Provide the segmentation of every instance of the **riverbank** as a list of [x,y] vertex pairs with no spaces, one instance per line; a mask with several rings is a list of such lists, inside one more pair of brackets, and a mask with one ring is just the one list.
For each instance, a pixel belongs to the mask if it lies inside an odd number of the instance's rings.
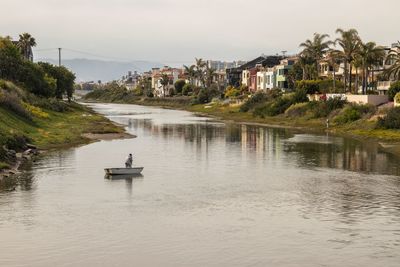
[[0,177],[14,174],[18,172],[18,168],[24,161],[29,160],[37,154],[47,150],[74,146],[88,143],[100,140],[131,138],[136,137],[126,133],[123,127],[115,124],[103,116],[98,114],[88,107],[75,103],[64,103],[68,108],[64,112],[59,112],[43,109],[40,111],[47,115],[43,117],[34,117],[30,120],[23,118],[11,110],[0,106],[0,143],[3,144],[0,153],[1,158],[0,163]]

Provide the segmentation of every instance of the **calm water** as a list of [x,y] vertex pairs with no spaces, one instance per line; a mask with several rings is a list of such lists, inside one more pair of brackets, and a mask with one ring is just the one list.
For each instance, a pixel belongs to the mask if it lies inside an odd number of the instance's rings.
[[[4,181],[0,193],[0,266],[400,266],[400,159],[380,150],[377,144],[324,135],[313,135],[287,130],[219,123],[184,112],[128,105],[96,104],[95,108],[115,121],[126,125],[129,132],[138,135],[136,139],[97,142],[89,145],[47,154],[34,163],[30,172],[19,179],[15,191],[8,191],[14,182]],[[104,179],[103,167],[123,166],[126,154],[134,153],[134,164],[145,167],[143,177],[115,180]]]

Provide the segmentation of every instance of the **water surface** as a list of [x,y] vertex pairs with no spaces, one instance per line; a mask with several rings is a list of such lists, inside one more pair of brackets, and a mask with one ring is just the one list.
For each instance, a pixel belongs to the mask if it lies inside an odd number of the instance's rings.
[[[33,164],[31,170],[16,183],[4,181],[0,193],[0,266],[400,266],[400,159],[381,150],[378,144],[333,136],[311,134],[290,130],[220,123],[182,111],[177,111],[131,105],[95,104],[95,109],[117,122],[126,125],[128,131],[138,136],[134,139],[106,141],[46,154]],[[134,164],[145,167],[142,177],[112,180],[104,179],[104,167],[122,167],[127,153],[134,153]],[[16,191],[5,190],[16,186]]]

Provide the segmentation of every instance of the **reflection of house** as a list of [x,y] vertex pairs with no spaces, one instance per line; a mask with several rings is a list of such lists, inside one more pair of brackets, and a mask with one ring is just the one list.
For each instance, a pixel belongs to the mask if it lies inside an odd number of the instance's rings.
[[[174,84],[180,77],[183,73],[182,69],[173,68],[166,66],[162,68],[153,68],[152,71],[152,87],[154,95],[155,96],[160,97],[165,96],[169,96],[174,88]],[[168,85],[164,86],[162,84],[162,79],[165,74],[169,79],[169,81]]]

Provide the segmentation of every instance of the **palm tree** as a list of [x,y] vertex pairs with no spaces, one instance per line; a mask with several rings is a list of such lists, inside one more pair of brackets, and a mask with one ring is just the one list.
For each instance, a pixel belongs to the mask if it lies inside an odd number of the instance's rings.
[[358,59],[362,68],[362,89],[363,93],[366,93],[367,86],[369,74],[370,71],[373,71],[373,67],[379,64],[383,60],[385,55],[384,48],[376,45],[377,44],[373,42],[369,42],[367,43],[360,43],[360,48],[358,54]]
[[31,52],[32,47],[36,46],[36,43],[35,38],[34,38],[28,33],[22,33],[24,34],[20,34],[19,37],[18,46],[21,52],[21,53],[26,60],[30,60]]
[[389,79],[394,78],[392,79],[400,80],[400,41],[398,46],[397,49],[392,49],[389,53],[388,57],[387,57],[386,61],[391,63],[391,64],[390,68],[387,69],[384,74]]
[[163,95],[165,98],[165,93],[168,88],[168,87],[170,83],[170,79],[168,75],[166,74],[162,74],[162,76],[160,82],[163,87]]
[[340,61],[340,52],[339,54],[337,50],[332,49],[327,52],[326,62],[329,64],[327,65],[333,69],[333,90],[337,89],[336,88],[336,69],[339,65]]
[[207,65],[206,62],[204,62],[202,58],[195,58],[196,64],[196,76],[199,81],[200,81],[203,86],[205,85],[204,74],[204,69],[206,66]]
[[213,82],[214,78],[216,75],[216,70],[212,68],[207,65],[205,69],[205,75],[206,83],[207,87],[210,87]]
[[325,34],[314,33],[314,36],[312,40],[309,39],[305,41],[306,42],[300,44],[300,47],[304,49],[301,53],[301,54],[313,60],[314,63],[317,71],[317,73],[319,73],[319,64],[320,60],[324,57],[325,53],[329,50],[330,45],[334,44],[333,43],[332,41],[325,41],[326,38],[329,38],[329,35]]
[[347,76],[348,64],[349,66],[349,88],[351,91],[352,79],[352,64],[358,52],[361,40],[356,29],[351,29],[346,31],[340,28],[335,31],[342,36],[336,39],[336,43],[341,47],[343,51],[341,51],[344,62],[344,77],[345,91],[347,84]]
[[189,81],[189,83],[193,85],[193,82],[196,77],[196,66],[194,65],[192,65],[189,67],[185,65],[184,66],[185,71],[184,71],[186,76],[188,77]]

